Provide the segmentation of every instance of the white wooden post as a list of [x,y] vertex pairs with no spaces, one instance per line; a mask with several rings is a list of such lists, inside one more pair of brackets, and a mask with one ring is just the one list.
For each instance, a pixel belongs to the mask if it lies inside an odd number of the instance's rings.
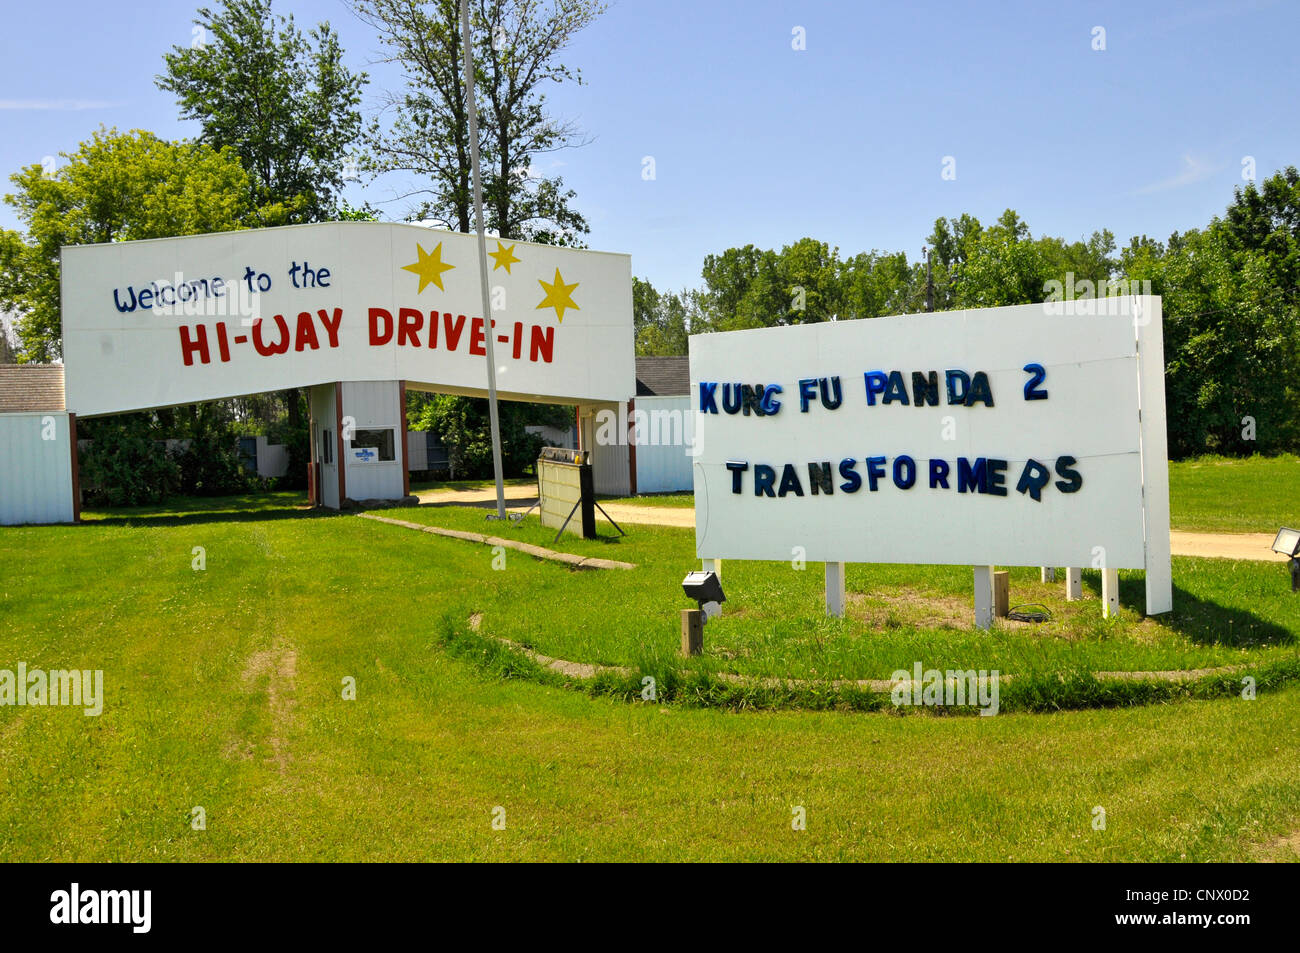
[[1102,569],[1103,617],[1108,618],[1118,614],[1120,605],[1119,594],[1118,569]]
[[1169,535],[1170,519],[1165,386],[1161,299],[1155,296],[1137,296],[1133,300],[1141,303],[1142,313],[1134,316],[1137,344],[1139,383],[1143,519],[1144,519],[1146,614],[1153,615],[1172,611],[1171,547]]
[[1040,581],[1044,583],[1055,582],[1055,567],[1041,567],[1040,572]]
[[1077,601],[1082,599],[1081,568],[1075,567],[1071,567],[1065,569],[1066,579],[1066,595],[1067,601]]
[[974,584],[974,598],[975,624],[977,628],[986,630],[992,627],[993,619],[993,566],[977,566],[973,568]]
[[715,573],[721,581],[722,573],[722,559],[706,559],[701,559],[703,571],[711,571]]
[[845,613],[845,562],[826,562],[825,567],[825,598],[826,614],[831,617],[838,618],[843,618]]

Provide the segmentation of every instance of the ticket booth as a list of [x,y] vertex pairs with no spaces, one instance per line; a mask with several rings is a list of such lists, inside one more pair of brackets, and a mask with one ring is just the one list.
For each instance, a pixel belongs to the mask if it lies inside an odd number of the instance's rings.
[[346,508],[350,503],[401,500],[409,496],[408,444],[405,411],[405,383],[401,381],[346,381],[312,386],[310,392],[312,449],[310,481],[313,503],[332,509]]

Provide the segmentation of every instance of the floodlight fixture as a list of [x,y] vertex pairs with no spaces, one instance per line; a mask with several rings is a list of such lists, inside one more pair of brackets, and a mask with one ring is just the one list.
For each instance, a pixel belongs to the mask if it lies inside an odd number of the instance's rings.
[[720,603],[726,600],[717,572],[700,570],[688,573],[681,584],[687,597],[696,601],[706,621],[720,613]]
[[1273,551],[1288,557],[1293,592],[1300,592],[1300,530],[1281,526],[1272,545]]

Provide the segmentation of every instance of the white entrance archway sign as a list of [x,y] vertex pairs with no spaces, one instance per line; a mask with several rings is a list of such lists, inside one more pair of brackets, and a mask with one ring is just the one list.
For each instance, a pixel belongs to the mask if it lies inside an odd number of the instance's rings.
[[488,240],[493,325],[483,322],[476,237],[404,224],[351,222],[305,225],[156,240],[64,247],[62,261],[63,340],[67,407],[84,417],[341,381],[407,381],[410,387],[480,396],[486,393],[485,336],[493,333],[501,398],[570,402],[623,401],[635,391],[630,262],[629,256],[511,241]]

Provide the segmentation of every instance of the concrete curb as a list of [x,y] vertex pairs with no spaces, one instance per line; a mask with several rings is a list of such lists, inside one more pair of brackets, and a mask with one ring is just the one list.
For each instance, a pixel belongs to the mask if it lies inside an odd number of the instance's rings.
[[[626,667],[577,662],[548,656],[508,639],[481,632],[481,615],[476,613],[468,619],[471,630],[527,657],[546,668],[572,678],[588,680],[602,674],[633,675],[635,670]],[[912,686],[913,680],[895,682],[884,679],[855,680],[837,679],[828,682],[803,679],[753,676],[715,671],[713,676],[730,684],[768,688],[787,688],[826,687],[837,689],[851,687],[879,694],[890,694],[897,685]],[[1248,663],[1207,669],[1152,671],[1099,671],[1090,673],[1099,680],[1132,680],[1158,682],[1177,682],[1190,681],[1209,675],[1225,675],[1251,668]],[[1011,683],[1016,675],[998,675],[998,683]]]
[[637,568],[637,564],[560,552],[518,541],[466,531],[454,530],[360,512],[359,517],[445,537],[516,550],[536,558],[564,563],[579,569],[614,569],[631,570]]

